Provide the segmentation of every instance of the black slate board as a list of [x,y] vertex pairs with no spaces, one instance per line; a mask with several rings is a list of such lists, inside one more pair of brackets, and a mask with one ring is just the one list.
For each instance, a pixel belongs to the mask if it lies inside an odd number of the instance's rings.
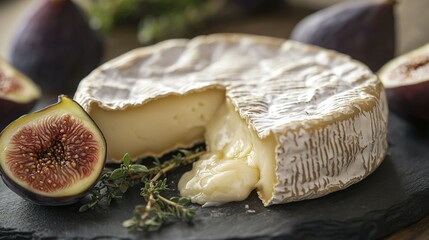
[[[174,223],[158,232],[150,234],[132,235],[120,224],[131,216],[134,205],[141,203],[137,189],[127,194],[124,199],[117,202],[108,209],[78,213],[79,204],[61,207],[46,207],[34,205],[18,197],[1,183],[0,188],[0,239],[132,239],[137,238],[160,239],[242,239],[246,238],[271,239],[367,239],[383,237],[422,218],[429,213],[429,131],[415,128],[391,113],[389,123],[389,138],[390,147],[386,159],[375,172],[364,180],[346,189],[321,198],[265,208],[254,193],[245,201],[212,208],[201,208],[196,205],[197,215],[195,223],[190,226],[184,223]],[[172,184],[177,182],[179,174],[177,173],[169,178]]]

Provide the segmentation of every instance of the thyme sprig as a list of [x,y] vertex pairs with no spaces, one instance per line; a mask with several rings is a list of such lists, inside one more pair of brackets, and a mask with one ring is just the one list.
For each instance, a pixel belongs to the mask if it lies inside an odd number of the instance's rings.
[[112,200],[122,198],[129,188],[140,184],[144,186],[140,189],[140,194],[146,202],[136,206],[132,218],[123,222],[123,226],[134,232],[139,230],[152,231],[157,230],[166,223],[175,220],[180,220],[191,223],[195,214],[195,209],[187,207],[190,202],[189,199],[182,197],[165,198],[162,193],[169,190],[165,174],[181,166],[189,164],[197,160],[205,152],[198,148],[195,152],[185,150],[181,150],[169,160],[162,162],[155,158],[153,164],[149,167],[138,163],[132,164],[129,155],[125,154],[123,158],[123,163],[116,169],[103,173],[98,183],[91,191],[89,195],[89,202],[81,206],[79,210],[81,212],[110,205]]

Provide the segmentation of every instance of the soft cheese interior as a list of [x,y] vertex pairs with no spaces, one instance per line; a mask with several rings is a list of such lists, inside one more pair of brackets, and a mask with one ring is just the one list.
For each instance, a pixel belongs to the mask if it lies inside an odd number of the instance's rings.
[[274,164],[274,155],[276,144],[275,138],[271,137],[261,140],[239,115],[227,99],[221,106],[211,121],[209,122],[205,136],[208,153],[204,155],[201,159],[194,164],[192,170],[184,174],[179,183],[179,188],[181,195],[188,197],[194,202],[207,206],[218,205],[227,202],[244,200],[255,188],[259,188],[259,194],[262,199],[268,199],[273,192],[273,188],[275,179]]
[[263,202],[268,201],[272,196],[276,179],[274,162],[276,141],[272,135],[261,140],[257,135],[239,115],[225,95],[224,90],[214,88],[182,95],[170,95],[124,111],[110,111],[93,105],[91,114],[106,137],[108,146],[108,157],[118,160],[123,157],[121,153],[128,152],[132,158],[147,156],[158,156],[180,147],[188,147],[205,140],[208,152],[198,161],[194,164],[192,170],[184,175],[179,182],[179,189],[182,195],[191,198],[193,202],[205,205],[216,205],[227,202],[244,200],[256,187]]
[[105,136],[108,146],[107,154],[111,160],[120,161],[126,152],[134,159],[147,156],[160,156],[174,149],[182,147],[190,147],[196,143],[204,141],[205,128],[209,121],[213,118],[214,114],[219,107],[225,100],[225,94],[224,90],[216,89],[209,89],[204,91],[190,93],[186,95],[173,95],[165,96],[136,107],[129,107],[124,111],[114,111],[101,108],[96,104],[92,107],[91,116],[95,120]]

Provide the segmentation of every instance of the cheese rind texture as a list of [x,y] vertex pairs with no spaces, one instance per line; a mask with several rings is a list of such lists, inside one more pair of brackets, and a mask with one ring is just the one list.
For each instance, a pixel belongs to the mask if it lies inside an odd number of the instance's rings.
[[[101,66],[81,82],[74,98],[83,106],[100,126],[109,120],[109,113],[121,112],[126,113],[132,109],[142,109],[154,102],[174,96],[188,96],[216,89],[225,96],[248,128],[261,140],[273,138],[277,144],[274,150],[274,159],[267,159],[268,164],[258,166],[261,175],[272,170],[272,179],[262,184],[263,175],[256,186],[260,197],[265,205],[276,204],[323,196],[328,193],[339,190],[359,181],[375,170],[383,160],[388,145],[386,141],[388,109],[383,87],[379,80],[367,67],[343,54],[287,40],[258,36],[235,34],[217,34],[186,40],[170,40],[152,46],[134,50]],[[164,153],[168,147],[158,152],[145,152],[143,145],[140,151],[135,146],[108,153],[112,156],[120,156],[129,151],[136,151],[135,157]],[[120,128],[138,130],[138,124],[128,124]],[[222,103],[214,103],[211,111],[213,115]],[[102,111],[106,113],[103,118],[95,117],[93,113]],[[116,135],[106,138],[109,147]],[[262,185],[272,183],[272,192]],[[131,141],[137,138],[133,136],[120,136]],[[194,140],[201,141],[201,133]],[[126,122],[127,114],[120,120]],[[157,124],[152,121],[141,124]],[[101,128],[104,133],[110,130]],[[158,114],[155,110],[150,114]]]

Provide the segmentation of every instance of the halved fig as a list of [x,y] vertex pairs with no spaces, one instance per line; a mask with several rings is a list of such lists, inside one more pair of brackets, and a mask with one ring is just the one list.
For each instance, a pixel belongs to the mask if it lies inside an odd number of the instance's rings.
[[9,188],[22,197],[35,203],[43,205],[64,205],[76,202],[86,195],[95,184],[103,169],[106,157],[106,144],[104,136],[95,123],[78,103],[64,96],[59,96],[59,102],[39,111],[21,117],[10,124],[0,133],[0,172],[5,183]]
[[0,121],[0,130],[15,119],[24,114],[29,112],[34,106],[38,99],[40,98],[41,94],[39,87],[30,79],[22,74],[7,62],[0,58]]
[[381,68],[378,74],[385,87],[390,109],[405,119],[429,122],[429,44],[426,45],[396,58],[390,61]]

